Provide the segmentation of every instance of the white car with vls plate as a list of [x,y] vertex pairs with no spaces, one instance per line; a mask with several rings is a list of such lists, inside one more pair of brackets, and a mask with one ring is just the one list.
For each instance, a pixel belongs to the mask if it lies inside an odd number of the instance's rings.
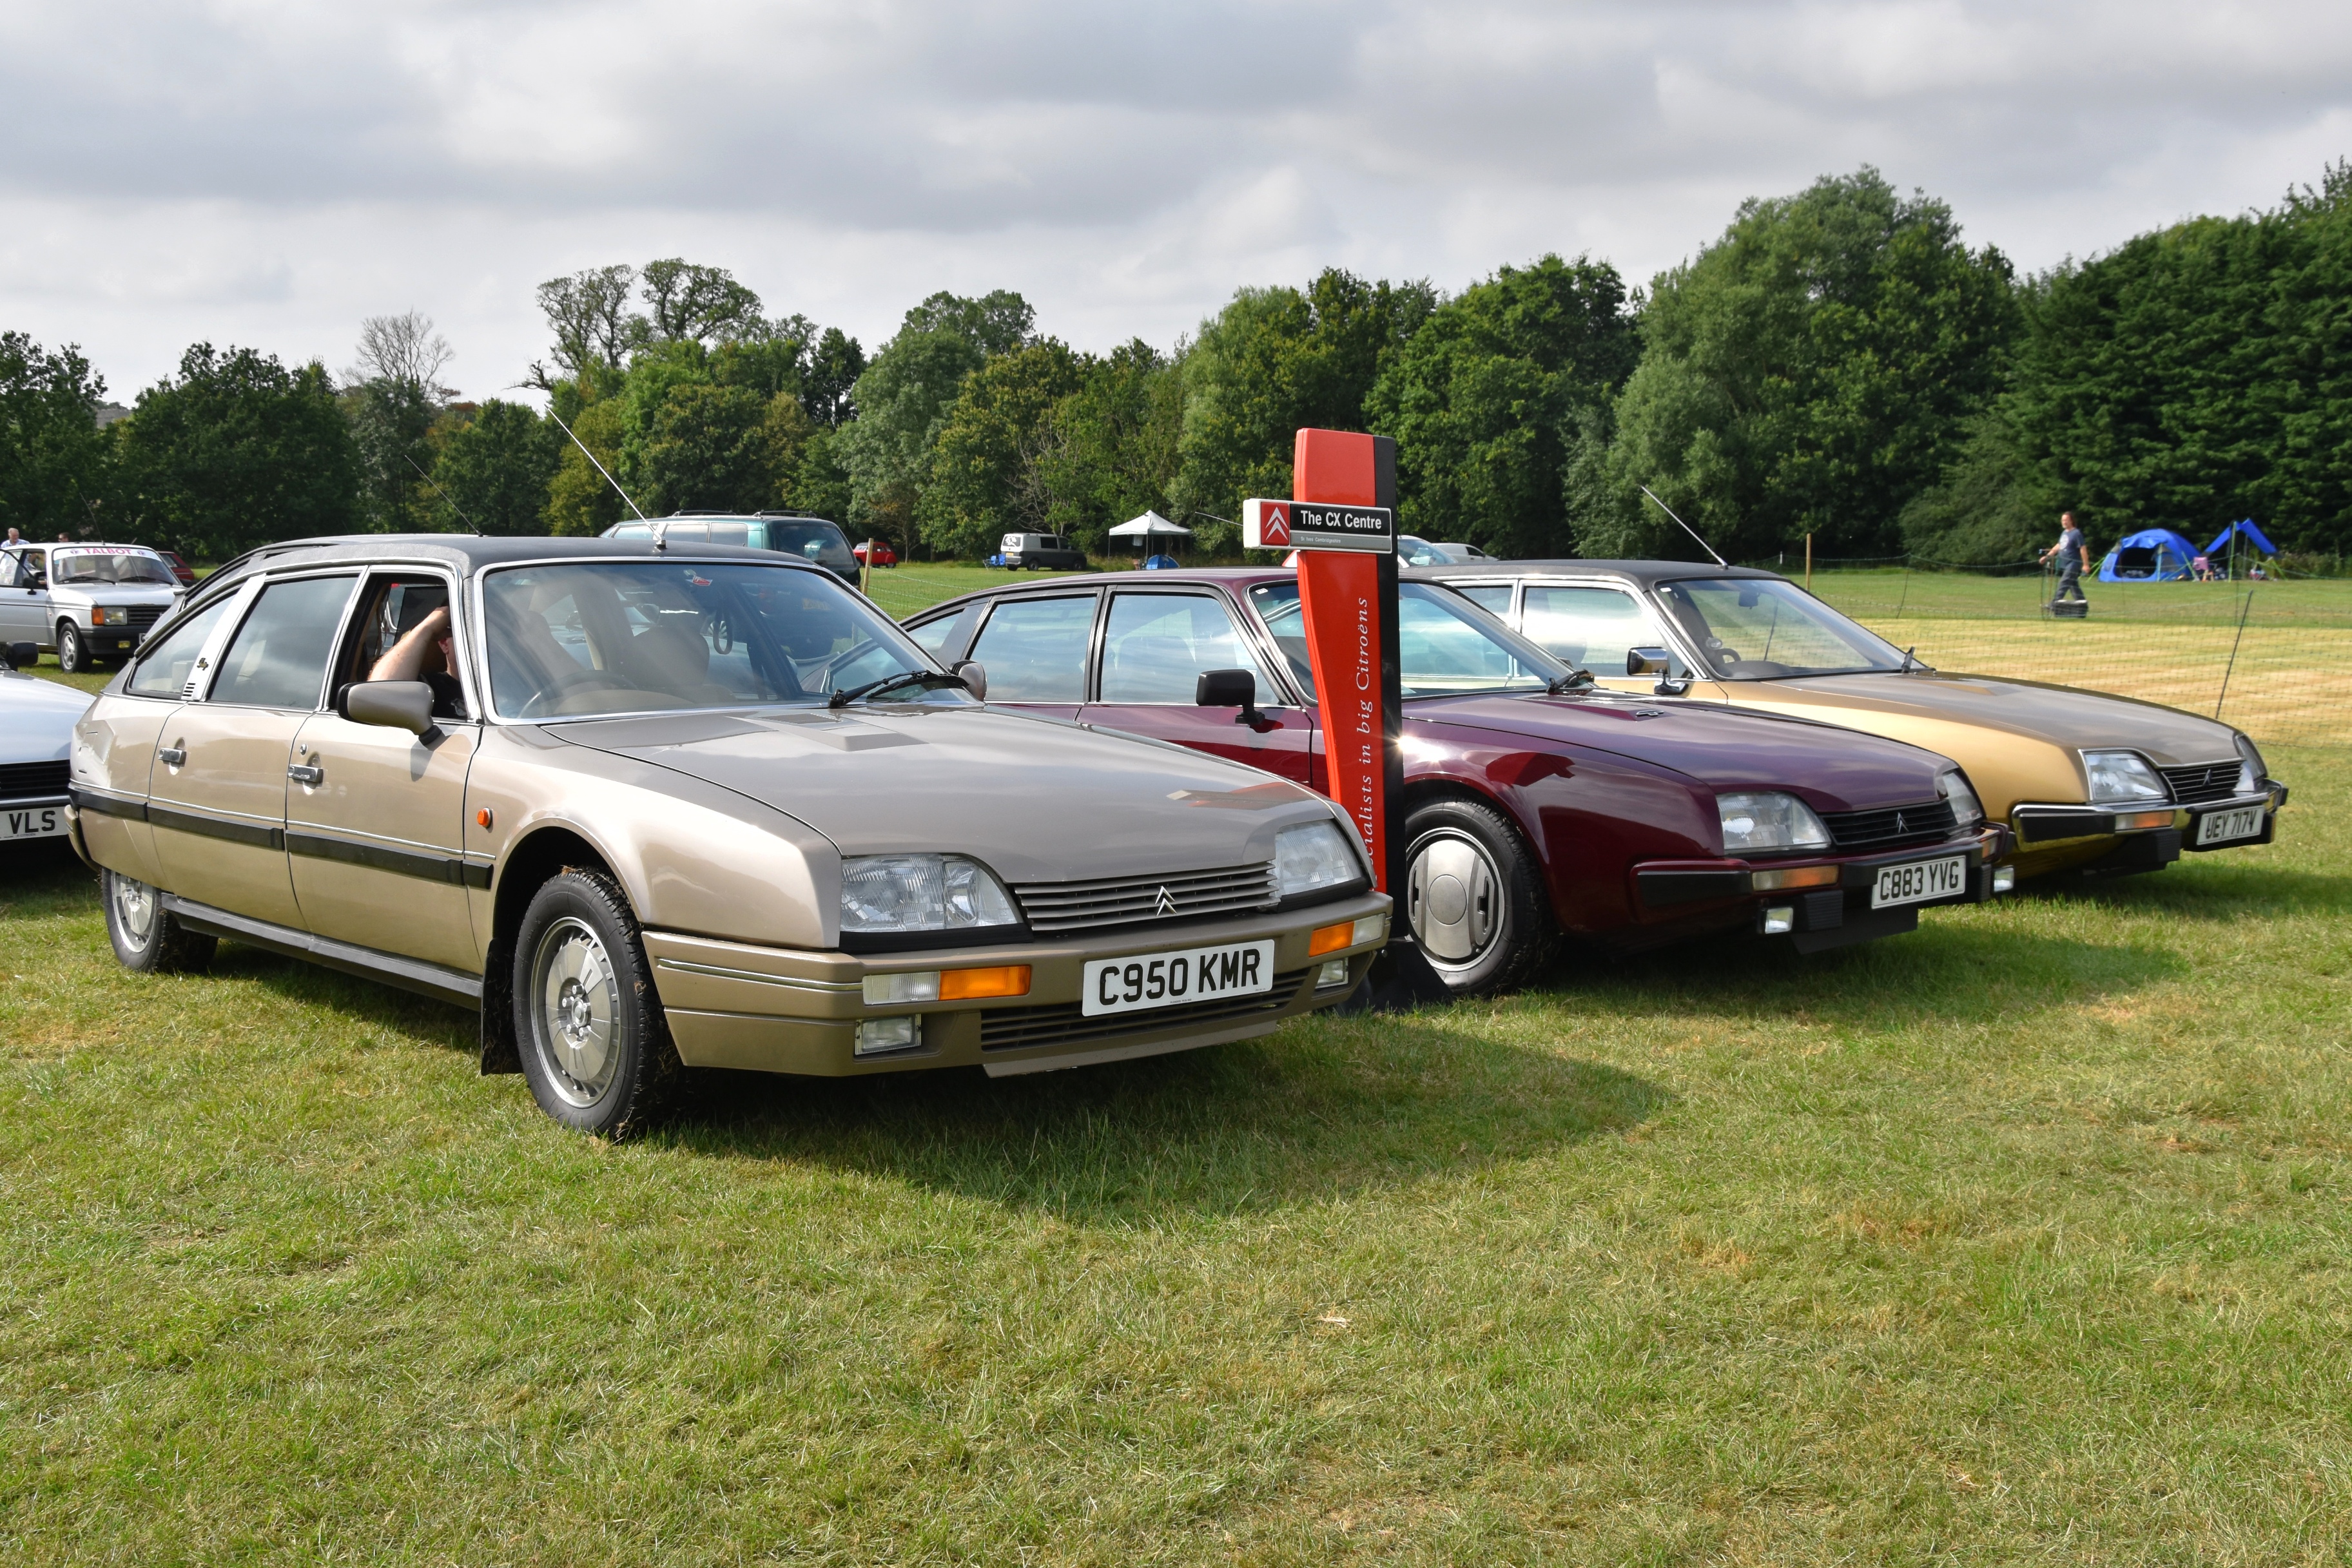
[[68,673],[89,673],[100,658],[121,658],[135,649],[145,632],[177,602],[183,591],[171,567],[156,551],[137,545],[59,542],[53,544],[26,543],[0,549],[0,643],[29,643],[41,652],[54,653]]
[[[91,695],[55,682],[37,678],[12,668],[0,668],[0,848],[37,840],[62,839],[67,835],[70,744],[74,727],[94,700]],[[30,651],[18,643],[13,654],[29,663]]]

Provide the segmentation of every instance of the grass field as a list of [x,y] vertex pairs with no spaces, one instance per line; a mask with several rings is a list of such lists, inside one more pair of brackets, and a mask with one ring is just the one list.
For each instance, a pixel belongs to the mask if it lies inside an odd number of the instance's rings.
[[2352,775],[2340,750],[2276,754],[2297,795],[2278,845],[2206,857],[2089,895],[1931,914],[1917,936],[1792,964],[1732,951],[1576,965],[1518,998],[1398,1019],[1307,1021],[1248,1046],[1035,1079],[922,1075],[841,1085],[723,1078],[646,1142],[609,1147],[559,1132],[513,1078],[479,1078],[467,1014],[232,946],[208,977],[142,980],[113,965],[88,876],[70,861],[11,859],[0,878],[0,1561],[29,1563],[906,1563],[2344,1562],[2352,1532],[2352,852],[2339,836]]

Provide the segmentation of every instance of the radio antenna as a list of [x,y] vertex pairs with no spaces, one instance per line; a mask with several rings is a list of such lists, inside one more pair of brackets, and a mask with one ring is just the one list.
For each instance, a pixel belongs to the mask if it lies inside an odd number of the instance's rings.
[[1645,486],[1640,486],[1642,493],[1658,506],[1704,549],[1721,566],[1727,568],[1728,564],[1698,533],[1681,518]]
[[551,407],[548,416],[554,420],[616,492],[642,521],[651,522],[592,452],[562,418]]
[[403,454],[409,463],[453,511],[477,537],[486,537],[481,529],[458,507],[455,502],[423,466],[417,463],[412,454]]

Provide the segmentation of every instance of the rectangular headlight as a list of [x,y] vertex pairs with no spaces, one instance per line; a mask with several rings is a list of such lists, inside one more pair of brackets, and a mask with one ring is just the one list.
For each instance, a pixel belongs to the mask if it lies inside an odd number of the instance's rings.
[[1727,854],[1775,851],[1827,849],[1832,842],[1825,826],[1805,803],[1790,794],[1757,792],[1719,795],[1717,805]]
[[2082,753],[2088,786],[2088,800],[2095,804],[2169,800],[2169,793],[2161,777],[2137,753],[2116,750],[2113,751],[2086,751]]
[[1275,860],[1277,894],[1284,898],[1361,880],[1362,865],[1349,834],[1335,822],[1328,820],[1283,829],[1276,836]]
[[1957,823],[1965,827],[1982,821],[1984,814],[1978,798],[1963,775],[1955,768],[1941,775],[1937,782],[1938,793],[1953,808]]
[[984,866],[964,856],[920,853],[852,857],[843,861],[841,929],[845,933],[880,934],[962,930],[1011,925],[1019,922],[1008,892]]

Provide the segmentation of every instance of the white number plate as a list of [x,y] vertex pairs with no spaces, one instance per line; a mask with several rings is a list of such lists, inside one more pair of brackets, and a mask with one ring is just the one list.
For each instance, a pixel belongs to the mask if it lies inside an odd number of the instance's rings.
[[65,835],[67,828],[63,805],[0,810],[0,841]]
[[1084,1017],[1148,1009],[1270,991],[1275,942],[1265,940],[1090,962],[1084,967]]
[[1878,871],[1873,891],[1872,905],[1874,909],[1913,904],[1963,894],[1967,885],[1967,856],[1957,856],[1885,867]]
[[2196,841],[2200,846],[2229,841],[2259,835],[2263,828],[2263,808],[2249,807],[2208,814],[2200,820]]

